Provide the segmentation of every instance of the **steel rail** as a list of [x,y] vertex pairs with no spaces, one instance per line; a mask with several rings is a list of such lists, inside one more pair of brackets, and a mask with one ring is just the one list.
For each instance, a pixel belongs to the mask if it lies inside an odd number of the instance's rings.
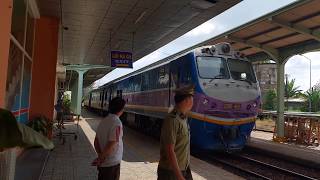
[[280,167],[267,163],[257,160],[251,158],[246,156],[240,155],[233,155],[233,156],[244,159],[245,160],[253,162],[263,166],[267,166],[268,167],[276,170],[281,171],[290,175],[292,175],[300,178],[312,180],[317,180],[317,179],[307,176],[303,174],[299,173],[286,169]]

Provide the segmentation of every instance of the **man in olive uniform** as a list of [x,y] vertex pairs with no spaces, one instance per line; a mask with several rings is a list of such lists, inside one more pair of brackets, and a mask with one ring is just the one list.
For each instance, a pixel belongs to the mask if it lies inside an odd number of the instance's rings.
[[175,106],[174,108],[163,121],[161,132],[160,143],[160,159],[158,167],[158,180],[192,180],[192,176],[189,165],[190,163],[190,137],[189,126],[187,120],[187,114],[192,108],[193,104],[194,86],[188,86],[176,90],[176,93],[174,98],[175,102]]

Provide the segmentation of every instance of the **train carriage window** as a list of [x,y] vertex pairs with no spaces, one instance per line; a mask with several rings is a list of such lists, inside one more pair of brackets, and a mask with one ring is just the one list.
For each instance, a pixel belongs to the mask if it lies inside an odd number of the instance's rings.
[[142,84],[141,75],[140,73],[138,76],[137,74],[134,78],[134,91],[136,92],[141,91]]
[[108,97],[108,93],[107,89],[105,89],[105,93],[104,98],[105,96],[105,101],[106,101]]
[[149,76],[149,75],[146,71],[144,74],[143,72],[142,79],[142,84],[141,91],[145,91],[148,90]]
[[179,86],[180,73],[180,69],[179,66],[178,61],[173,61],[170,65],[170,74],[171,82],[170,86],[173,88],[178,88]]
[[220,57],[216,57],[208,56],[209,57],[203,56],[199,56],[201,57],[197,57],[197,61],[198,71],[200,78],[211,79],[228,79],[230,78],[229,74],[227,70],[226,60],[225,59]]
[[168,66],[166,65],[162,67],[161,67],[158,72],[158,80],[157,82],[158,88],[163,88],[167,87],[167,86],[169,82],[169,75]]
[[121,97],[122,99],[122,90],[117,90],[117,97]]
[[155,68],[157,69],[150,70],[148,73],[149,73],[149,90],[156,89],[157,87],[157,81],[159,68]]

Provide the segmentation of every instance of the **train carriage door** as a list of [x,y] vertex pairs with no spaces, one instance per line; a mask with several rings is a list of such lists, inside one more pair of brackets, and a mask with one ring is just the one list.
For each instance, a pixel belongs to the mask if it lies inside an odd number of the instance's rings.
[[110,102],[112,98],[112,88],[109,89],[109,95],[108,102],[110,105]]
[[105,91],[103,105],[103,110],[107,110],[106,106],[107,108],[108,96],[108,89],[103,90]]
[[101,104],[100,105],[101,109],[103,109],[104,99],[104,93],[105,95],[104,91],[105,92],[104,88],[101,93]]
[[117,97],[123,98],[122,97],[122,90],[117,90]]
[[98,107],[101,109],[103,104],[103,91],[100,91]]

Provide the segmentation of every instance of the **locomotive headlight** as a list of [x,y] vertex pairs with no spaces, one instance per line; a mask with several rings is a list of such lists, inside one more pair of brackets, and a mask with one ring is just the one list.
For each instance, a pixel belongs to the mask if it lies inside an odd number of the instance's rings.
[[231,49],[231,47],[227,44],[223,44],[223,46],[221,48],[222,52],[225,53],[229,53]]
[[215,48],[213,45],[210,49],[211,54],[213,55],[214,54],[216,49]]

